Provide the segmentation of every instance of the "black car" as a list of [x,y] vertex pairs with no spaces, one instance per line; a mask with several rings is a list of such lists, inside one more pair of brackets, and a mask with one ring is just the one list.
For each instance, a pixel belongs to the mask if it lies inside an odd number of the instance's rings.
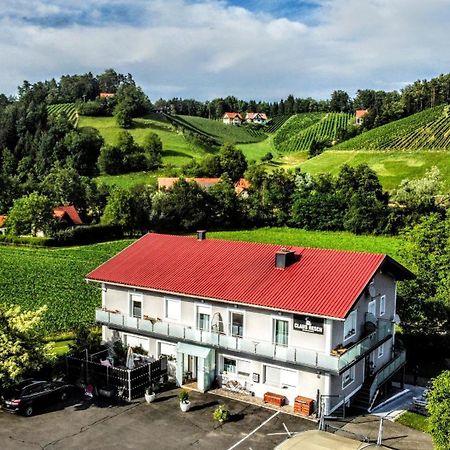
[[65,400],[69,397],[70,391],[70,386],[62,382],[37,381],[33,380],[27,380],[20,383],[3,393],[1,400],[2,408],[8,411],[22,414],[26,416],[31,416],[36,410],[45,408],[52,403]]

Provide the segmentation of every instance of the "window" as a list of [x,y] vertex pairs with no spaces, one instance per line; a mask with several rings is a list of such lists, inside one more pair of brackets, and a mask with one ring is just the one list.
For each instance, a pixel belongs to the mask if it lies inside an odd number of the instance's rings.
[[134,318],[138,318],[141,319],[142,317],[142,309],[143,298],[141,294],[130,294],[130,316]]
[[237,363],[236,360],[231,359],[226,357],[223,357],[223,370],[226,372],[232,373],[236,373],[236,367]]
[[342,378],[342,387],[344,388],[351,384],[355,379],[355,366],[353,366],[345,372],[343,373]]
[[370,302],[369,301],[368,308],[368,312],[371,313],[376,319],[376,299]]
[[249,377],[251,372],[251,362],[246,360],[237,359],[229,358],[223,355],[223,371],[230,373],[237,374],[244,377]]
[[297,387],[298,383],[298,374],[296,371],[265,365],[264,368],[264,383],[270,385],[277,387]]
[[159,342],[159,356],[163,356],[162,355],[174,358],[176,358],[176,346],[175,344],[171,344],[164,342]]
[[381,358],[384,354],[384,343],[378,347],[378,358]]
[[349,339],[354,335],[356,334],[356,325],[357,313],[356,311],[352,311],[346,319],[344,323],[344,341]]
[[287,346],[288,344],[288,336],[289,322],[286,320],[277,319],[273,319],[273,342],[274,344]]
[[231,310],[229,319],[230,327],[230,334],[235,337],[243,337],[244,335],[244,315],[245,314],[232,311]]
[[197,327],[199,330],[206,331],[210,332],[211,314],[211,308],[206,306],[197,306]]
[[181,317],[181,301],[176,299],[166,298],[165,301],[165,318],[171,320],[176,321],[180,321]]
[[380,298],[380,316],[383,316],[385,314],[386,310],[386,296],[384,295],[383,294]]

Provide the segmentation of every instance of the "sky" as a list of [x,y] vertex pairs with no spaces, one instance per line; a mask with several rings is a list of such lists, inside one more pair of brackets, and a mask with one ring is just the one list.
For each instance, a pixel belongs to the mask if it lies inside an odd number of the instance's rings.
[[0,0],[0,92],[13,96],[24,79],[33,82],[69,74],[90,72],[97,74],[110,67],[122,73],[130,73],[151,99],[179,97],[205,100],[232,94],[240,98],[274,101],[292,94],[299,97],[327,98],[334,89],[345,89],[351,96],[360,88],[394,90],[414,81],[450,72],[449,32],[450,14],[450,0],[202,0],[78,0],[72,3],[65,0]]

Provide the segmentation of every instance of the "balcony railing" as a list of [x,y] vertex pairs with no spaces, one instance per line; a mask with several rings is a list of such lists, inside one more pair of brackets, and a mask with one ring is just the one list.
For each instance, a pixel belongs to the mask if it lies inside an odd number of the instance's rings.
[[215,347],[235,352],[240,352],[279,361],[306,366],[327,371],[338,372],[360,357],[392,332],[392,324],[386,321],[390,326],[380,326],[375,332],[361,340],[340,356],[335,356],[322,352],[290,346],[278,345],[270,342],[247,338],[234,337],[224,334],[199,330],[195,328],[174,323],[135,318],[116,312],[112,312],[100,309],[96,310],[96,321],[112,327],[117,327],[139,331],[151,335],[189,341],[203,345]]
[[376,374],[370,388],[370,399],[373,399],[376,391],[381,384],[389,378],[401,367],[405,364],[406,360],[406,352],[402,351],[392,360],[376,373]]

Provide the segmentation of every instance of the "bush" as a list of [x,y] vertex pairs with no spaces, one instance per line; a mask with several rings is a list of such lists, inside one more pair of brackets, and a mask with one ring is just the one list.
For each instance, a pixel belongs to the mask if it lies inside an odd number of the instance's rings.
[[42,237],[20,236],[8,235],[4,235],[0,234],[0,244],[22,245],[26,246],[35,247],[40,247],[51,246],[53,239],[49,238]]
[[57,246],[78,245],[121,239],[124,235],[124,231],[122,227],[117,225],[112,225],[96,224],[94,225],[85,225],[69,228],[56,232],[53,239],[51,239],[49,245]]
[[230,418],[230,412],[226,407],[225,405],[220,405],[214,410],[213,415],[213,419],[218,422],[222,423],[227,422]]

